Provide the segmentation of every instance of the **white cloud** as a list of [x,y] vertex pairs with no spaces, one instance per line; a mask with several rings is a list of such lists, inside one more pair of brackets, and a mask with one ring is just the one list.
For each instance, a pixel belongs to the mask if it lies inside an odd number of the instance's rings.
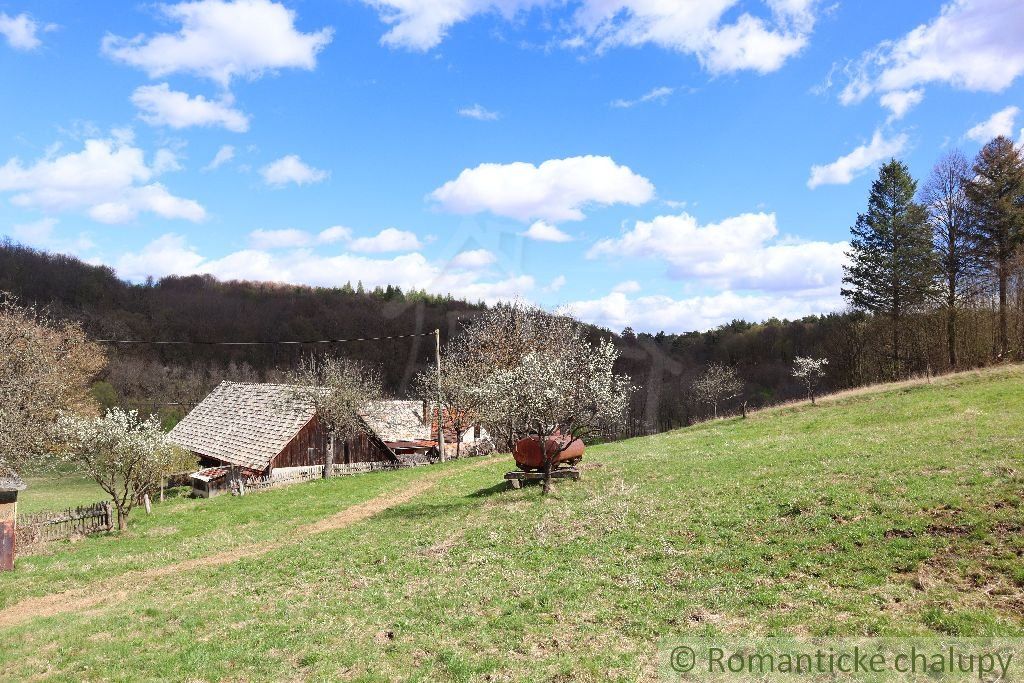
[[917,105],[923,100],[924,94],[924,89],[917,89],[913,90],[900,90],[884,93],[880,98],[880,104],[891,111],[887,121],[892,122],[903,118],[908,111]]
[[556,226],[539,219],[533,223],[525,232],[521,233],[523,236],[533,240],[540,241],[557,242],[559,243],[572,241],[573,237],[560,229]]
[[177,129],[195,126],[218,126],[234,132],[246,132],[249,128],[249,117],[239,110],[232,108],[233,98],[227,93],[217,100],[210,100],[200,95],[193,97],[184,92],[172,91],[167,83],[156,85],[141,86],[134,91],[130,99],[140,112],[139,117],[150,125],[159,126],[167,126]]
[[376,253],[406,251],[413,251],[421,248],[422,244],[414,233],[393,228],[385,228],[373,237],[363,237],[352,240],[350,247],[353,251],[365,253]]
[[659,216],[650,221],[637,221],[633,229],[619,237],[598,241],[587,254],[588,258],[620,259],[624,257],[654,258],[667,263],[669,277],[695,279],[719,288],[793,292],[839,290],[847,243],[809,242],[779,239],[775,214],[750,213],[728,218],[718,223],[699,225],[693,216],[683,213],[675,216]]
[[478,249],[474,250],[463,251],[457,254],[449,263],[452,268],[465,269],[478,269],[487,267],[497,262],[497,256],[492,252],[486,249]]
[[848,184],[862,172],[888,157],[893,157],[901,153],[907,144],[908,139],[906,134],[901,133],[891,138],[885,138],[881,130],[876,130],[870,142],[859,146],[849,153],[828,164],[812,166],[807,186],[811,189],[828,184]]
[[557,275],[543,290],[552,294],[561,290],[567,282],[567,278],[563,275]]
[[1021,39],[1021,28],[1024,24],[1024,4],[1017,0],[954,0],[944,5],[936,18],[917,27],[898,40],[885,42],[863,55],[841,97],[844,103],[857,102],[873,92],[888,92],[913,88],[930,83],[944,83],[964,90],[997,92],[1009,87],[1016,78],[1024,73],[1024,43]]
[[615,108],[630,108],[640,104],[655,101],[663,102],[675,92],[675,88],[664,86],[660,86],[652,89],[638,98],[633,100],[619,99],[612,101],[611,106]]
[[155,153],[152,168],[154,174],[158,175],[169,172],[181,171],[183,168],[178,155],[175,151],[165,148],[161,148]]
[[57,148],[27,167],[16,157],[8,160],[0,169],[0,192],[14,192],[10,202],[18,206],[38,208],[49,212],[85,209],[92,218],[101,222],[116,223],[130,221],[140,213],[149,212],[165,218],[200,221],[205,218],[205,210],[197,201],[175,197],[161,183],[151,182],[160,172],[172,169],[178,165],[173,153],[166,151],[158,155],[152,167],[146,164],[143,151],[133,146],[128,131],[121,131],[106,139],[86,139],[83,151],[58,156]]
[[457,111],[459,115],[467,118],[471,118],[482,121],[492,121],[500,118],[500,114],[496,112],[487,109],[479,104],[475,104],[470,107],[461,108]]
[[484,270],[457,270],[429,261],[420,253],[403,254],[390,258],[378,258],[349,254],[324,256],[307,249],[297,249],[279,252],[250,249],[230,253],[220,258],[205,258],[180,235],[167,234],[151,242],[139,251],[124,254],[114,264],[119,276],[135,281],[144,280],[147,276],[160,277],[174,274],[181,275],[208,273],[222,279],[258,280],[317,286],[337,286],[361,280],[366,287],[397,285],[407,290],[413,288],[493,303],[499,300],[510,300],[527,295],[537,287],[531,276],[512,275],[496,280],[483,280]]
[[636,280],[627,280],[616,285],[611,291],[621,293],[635,293],[641,291],[641,286]]
[[537,166],[523,161],[506,164],[487,163],[462,171],[456,179],[447,182],[429,195],[444,210],[460,214],[469,214],[488,211],[494,214],[524,221],[539,219],[555,222],[584,219],[583,209],[592,205],[630,204],[635,206],[648,202],[654,195],[654,187],[649,180],[605,156],[584,156],[549,160]]
[[808,296],[783,296],[763,294],[743,294],[731,291],[724,291],[716,294],[675,299],[669,296],[657,295],[632,298],[621,292],[613,292],[599,299],[575,301],[565,305],[568,311],[582,320],[614,330],[620,330],[628,326],[638,331],[651,332],[662,331],[679,332],[708,330],[736,319],[759,321],[774,317],[782,319],[799,319],[807,315],[825,313],[842,309],[844,302],[837,292]]
[[1000,136],[1012,137],[1014,130],[1014,125],[1020,110],[1017,106],[1009,106],[993,114],[986,120],[972,127],[966,132],[965,137],[984,145],[993,138]]
[[330,244],[338,242],[346,242],[352,239],[352,230],[347,227],[338,225],[330,227],[322,231],[318,234],[317,241],[322,244]]
[[[15,49],[29,51],[37,48],[42,44],[37,34],[40,29],[40,25],[26,13],[22,13],[16,16],[11,16],[0,11],[0,35],[4,36],[9,46]],[[42,30],[52,30],[53,26],[49,25]]]
[[161,12],[168,20],[182,24],[179,32],[127,38],[107,34],[102,43],[103,52],[113,58],[146,71],[152,79],[176,73],[186,73],[211,79],[226,87],[235,76],[255,79],[270,70],[286,68],[315,69],[317,55],[332,39],[333,29],[324,28],[312,33],[303,33],[295,27],[296,13],[281,4],[267,0],[197,0],[193,2],[158,5]]
[[317,183],[321,182],[329,176],[328,172],[308,166],[298,155],[291,154],[278,159],[263,167],[260,172],[266,184],[279,188],[291,183],[302,185]]
[[310,234],[302,230],[294,229],[264,230],[260,229],[249,233],[249,240],[254,249],[273,249],[306,246],[313,241]]
[[205,171],[211,171],[216,169],[235,158],[235,148],[231,145],[224,145],[219,148],[214,157],[203,169]]
[[[748,69],[764,73],[776,70],[806,45],[815,20],[815,0],[768,0],[761,5],[767,16],[756,16],[745,12],[732,19],[735,0],[719,0],[704,2],[666,2],[659,0],[578,0],[567,3],[575,9],[566,34],[558,42],[565,47],[575,49],[590,45],[598,52],[617,46],[640,46],[648,44],[696,56],[704,67],[715,74]],[[388,46],[426,50],[438,45],[452,26],[484,13],[498,13],[509,21],[519,13],[537,7],[562,7],[565,0],[362,0],[378,10],[383,21],[392,26],[381,41]]]

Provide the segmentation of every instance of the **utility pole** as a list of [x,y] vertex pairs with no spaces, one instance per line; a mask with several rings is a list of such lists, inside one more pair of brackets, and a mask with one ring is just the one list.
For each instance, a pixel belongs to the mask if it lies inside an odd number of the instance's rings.
[[441,381],[440,331],[437,327],[435,330],[435,354],[437,374],[437,413],[438,435],[438,442],[441,461],[447,461],[443,431],[443,417]]

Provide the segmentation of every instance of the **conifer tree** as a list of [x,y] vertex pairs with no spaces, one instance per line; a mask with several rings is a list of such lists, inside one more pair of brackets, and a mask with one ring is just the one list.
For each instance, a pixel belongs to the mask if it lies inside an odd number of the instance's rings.
[[1020,152],[1009,138],[1000,135],[985,145],[976,158],[973,168],[973,177],[965,189],[971,202],[976,222],[976,243],[979,251],[998,282],[999,308],[999,353],[1004,359],[1008,352],[1007,292],[1013,257],[1024,238],[1024,161]]
[[844,269],[842,295],[856,308],[889,318],[891,327],[892,373],[897,377],[902,374],[902,336],[906,316],[924,303],[933,290],[935,269],[931,235],[926,223],[925,209],[913,201],[917,185],[904,163],[893,159],[880,168],[878,178],[872,183],[867,211],[858,215],[855,225],[851,229],[853,236],[848,257],[850,262]]

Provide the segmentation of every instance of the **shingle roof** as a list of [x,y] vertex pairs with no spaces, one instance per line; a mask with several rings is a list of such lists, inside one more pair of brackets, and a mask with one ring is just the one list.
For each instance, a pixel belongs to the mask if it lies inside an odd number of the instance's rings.
[[422,401],[408,400],[384,400],[371,402],[361,415],[369,428],[384,442],[430,440],[431,436],[429,420],[424,424]]
[[226,462],[263,471],[315,414],[314,407],[295,399],[292,387],[287,385],[240,383],[224,381],[219,385],[179,423],[169,432],[169,439],[188,450]]
[[[241,383],[224,381],[170,431],[169,440],[191,451],[226,462],[263,471],[315,414],[315,407],[295,399],[293,387],[288,385]],[[430,425],[423,422],[423,405],[421,401],[395,400],[372,401],[361,415],[370,430],[384,442],[430,440]]]

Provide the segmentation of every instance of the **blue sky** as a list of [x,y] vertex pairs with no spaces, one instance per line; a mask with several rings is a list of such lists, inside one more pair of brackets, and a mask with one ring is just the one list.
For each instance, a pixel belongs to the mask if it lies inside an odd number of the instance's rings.
[[128,280],[189,273],[323,285],[392,283],[481,300],[523,298],[613,328],[678,331],[708,328],[734,318],[792,317],[838,309],[844,244],[878,163],[896,155],[921,179],[951,146],[974,156],[983,141],[1000,132],[1020,139],[1024,125],[1024,4],[1014,0],[958,0],[950,3],[787,0],[322,0],[202,0],[184,3],[0,1],[0,232],[19,242],[109,265]]

